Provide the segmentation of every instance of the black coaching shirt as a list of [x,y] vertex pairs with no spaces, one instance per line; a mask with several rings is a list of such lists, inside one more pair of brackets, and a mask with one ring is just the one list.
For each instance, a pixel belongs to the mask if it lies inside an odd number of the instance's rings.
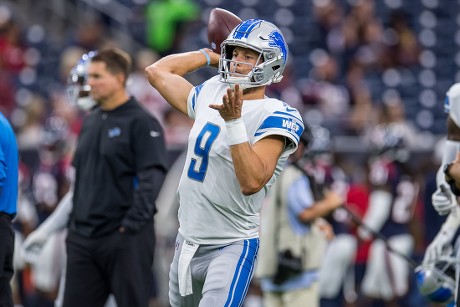
[[138,173],[152,168],[157,168],[166,171],[167,161],[163,130],[158,121],[142,108],[133,97],[129,101],[113,110],[105,111],[97,108],[85,117],[78,141],[73,163],[76,173],[73,201],[73,207],[69,222],[69,230],[86,237],[96,237],[111,233],[120,227],[124,218],[129,215],[129,210],[148,211],[147,218],[133,222],[140,223],[146,223],[152,220],[155,209],[154,199],[146,197],[134,199],[135,192],[138,187]]

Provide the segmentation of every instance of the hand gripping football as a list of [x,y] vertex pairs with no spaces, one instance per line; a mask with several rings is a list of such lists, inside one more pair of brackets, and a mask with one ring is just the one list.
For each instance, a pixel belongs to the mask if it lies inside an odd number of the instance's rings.
[[210,13],[207,27],[208,41],[212,50],[215,52],[220,54],[221,50],[220,46],[222,42],[226,39],[231,32],[242,20],[234,14],[224,9],[220,8],[213,8]]

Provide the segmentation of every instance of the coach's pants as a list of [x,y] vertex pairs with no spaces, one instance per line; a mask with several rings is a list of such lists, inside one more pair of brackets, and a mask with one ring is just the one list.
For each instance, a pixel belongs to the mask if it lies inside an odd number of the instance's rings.
[[114,295],[118,307],[148,307],[153,280],[152,270],[154,245],[155,243],[153,223],[144,226],[140,232],[135,234],[115,232],[107,236],[96,238],[86,238],[69,231],[67,238],[67,253],[66,278],[63,307],[99,307],[104,305],[110,292]]
[[4,215],[0,215],[0,306],[5,307],[13,307],[13,303],[12,292],[10,282],[14,272],[13,267],[14,238],[14,233],[11,220]]

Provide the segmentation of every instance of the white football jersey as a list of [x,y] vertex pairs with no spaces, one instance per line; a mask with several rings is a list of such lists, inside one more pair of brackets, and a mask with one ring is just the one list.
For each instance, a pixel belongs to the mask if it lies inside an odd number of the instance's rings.
[[299,138],[304,129],[303,123],[299,112],[285,103],[276,99],[244,100],[242,108],[242,117],[246,127],[249,143],[253,144],[265,137],[271,135],[280,135],[285,137],[289,140],[285,149],[278,161],[274,175],[263,189],[253,195],[247,196],[243,195],[235,174],[229,145],[227,141],[225,123],[218,111],[209,107],[210,104],[222,103],[222,98],[228,88],[227,84],[220,82],[217,75],[199,86],[194,87],[188,97],[188,114],[195,122],[189,135],[187,155],[178,190],[178,195],[180,206],[178,215],[180,224],[179,232],[185,239],[198,244],[224,244],[233,242],[238,240],[258,237],[260,219],[259,214],[263,200],[268,190],[280,173],[289,155],[295,151],[298,145]]

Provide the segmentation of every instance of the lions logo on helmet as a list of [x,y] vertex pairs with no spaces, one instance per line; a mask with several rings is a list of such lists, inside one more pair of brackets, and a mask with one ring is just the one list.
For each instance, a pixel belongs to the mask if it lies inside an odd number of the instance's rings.
[[67,87],[66,91],[69,102],[77,106],[83,110],[87,111],[93,108],[97,103],[90,97],[90,93],[91,87],[87,83],[87,71],[88,65],[93,57],[96,55],[96,51],[91,51],[90,53],[84,54],[75,67],[73,67],[69,75],[67,83]]
[[420,293],[428,299],[433,302],[445,304],[451,303],[454,299],[455,285],[455,258],[448,256],[442,256],[436,261],[418,266],[415,270],[417,285]]
[[[267,85],[280,82],[288,59],[288,47],[284,38],[280,30],[273,24],[264,20],[258,19],[249,19],[239,24],[221,44],[221,57],[219,64],[220,81],[231,84],[239,84],[243,89],[248,88]],[[259,53],[258,64],[252,67],[251,71],[247,75],[239,74],[231,67],[236,67],[236,64],[244,64],[252,66],[248,63],[237,62],[232,60],[232,53],[235,46],[251,49]]]

